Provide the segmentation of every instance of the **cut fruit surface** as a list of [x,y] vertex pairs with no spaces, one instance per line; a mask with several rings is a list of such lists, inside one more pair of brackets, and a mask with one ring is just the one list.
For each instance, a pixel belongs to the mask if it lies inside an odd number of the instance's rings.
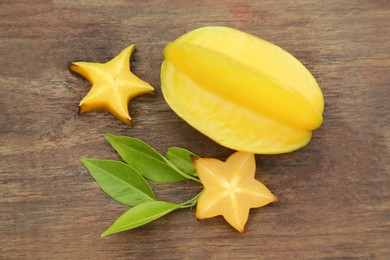
[[230,28],[222,27],[206,27],[188,33],[167,45],[164,52],[165,60],[162,66],[161,75],[162,91],[167,102],[176,113],[195,128],[223,146],[237,150],[263,154],[288,152],[299,148],[307,144],[310,140],[312,131],[320,126],[322,122],[323,100],[321,90],[310,72],[295,58],[277,46],[253,36]]
[[254,178],[256,167],[254,154],[243,152],[236,152],[229,157],[225,162],[210,158],[206,158],[194,159],[195,166],[201,181],[204,186],[204,190],[201,193],[197,204],[196,215],[198,219],[204,219],[222,215],[228,223],[240,232],[244,232],[244,227],[248,219],[250,209],[264,206],[277,200],[275,196],[259,181]]
[[92,85],[92,87],[86,96],[80,101],[79,108],[79,113],[84,113],[93,111],[106,110],[114,115],[126,124],[133,125],[133,123],[128,110],[128,104],[130,100],[139,95],[148,93],[153,94],[155,89],[148,83],[140,79],[131,72],[129,60],[135,49],[134,44],[122,50],[123,51],[107,63],[85,62],[73,62],[70,67],[70,69],[86,78]]

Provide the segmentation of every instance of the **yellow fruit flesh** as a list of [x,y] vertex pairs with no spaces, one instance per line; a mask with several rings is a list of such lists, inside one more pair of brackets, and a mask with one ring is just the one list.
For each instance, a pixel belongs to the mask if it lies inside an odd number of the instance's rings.
[[128,109],[128,104],[131,99],[139,95],[149,93],[154,93],[154,88],[149,84],[140,79],[131,72],[129,62],[130,58],[136,47],[132,45],[125,49],[117,56],[107,63],[79,62],[72,63],[70,69],[86,78],[92,85],[92,87],[86,96],[80,101],[79,108],[79,113],[102,110],[106,110],[110,112],[125,123],[131,125],[132,125],[132,120],[130,117]]
[[[275,79],[270,78],[263,74],[251,70],[251,68],[245,67],[233,60],[229,59],[224,56],[195,45],[182,43],[182,44],[170,43],[165,50],[165,57],[179,72],[186,75],[200,87],[223,98],[228,102],[233,103],[238,106],[246,108],[255,113],[263,114],[268,117],[299,129],[309,130],[317,128],[321,124],[322,120],[321,114],[317,113],[310,102],[303,96],[296,93],[296,91],[284,86]],[[204,71],[211,75],[205,78]],[[279,109],[283,107],[288,107],[288,109]]]
[[[297,149],[308,142],[311,137],[311,131],[297,130],[268,118],[248,110],[242,107],[239,107],[200,87],[183,74],[178,74],[171,64],[164,62],[164,68],[165,72],[162,81],[167,77],[172,86],[186,86],[186,88],[179,87],[175,88],[166,88],[163,93],[168,103],[174,111],[196,129],[213,139],[214,141],[232,149],[257,153],[271,154],[289,150],[291,151]],[[170,102],[170,98],[175,99],[174,102]]]
[[309,100],[313,104],[314,108],[318,113],[322,114],[324,105],[323,95],[316,81],[309,71],[293,56],[279,47],[271,43],[254,36],[231,28],[223,27],[205,27],[193,31],[186,34],[177,39],[174,43],[188,43],[199,46],[227,57],[258,72],[271,78],[276,79],[284,86],[293,89]]
[[[193,31],[181,37],[173,43],[168,45],[164,53],[165,57],[161,73],[162,89],[166,100],[175,112],[191,125],[220,144],[232,149],[257,153],[280,153],[295,150],[307,144],[311,137],[311,131],[319,126],[322,121],[323,100],[321,92],[313,77],[302,64],[290,55],[276,46],[252,36],[229,28],[209,27]],[[270,55],[273,59],[264,60],[264,56]],[[262,54],[263,50],[269,54]]]
[[204,187],[197,204],[196,215],[198,219],[204,219],[222,215],[228,223],[240,232],[244,232],[244,227],[248,219],[250,209],[264,206],[277,200],[275,196],[259,181],[254,178],[256,168],[254,155],[251,153],[237,152],[233,154],[224,162],[215,159],[207,158],[196,159],[194,163],[199,176]]

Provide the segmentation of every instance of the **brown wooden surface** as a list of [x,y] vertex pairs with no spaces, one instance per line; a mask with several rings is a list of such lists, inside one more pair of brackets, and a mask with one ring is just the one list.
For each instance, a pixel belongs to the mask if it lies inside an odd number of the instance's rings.
[[[388,1],[230,1],[181,1],[177,0],[131,1],[80,0],[76,1],[0,0],[0,259],[232,259],[270,259],[337,258],[390,259],[389,197],[390,73],[390,5]],[[195,210],[180,210],[139,229],[103,238],[99,235],[127,209],[112,200],[102,192],[79,161],[82,156],[116,160],[118,156],[102,138],[105,132],[141,138],[163,153],[169,145],[185,147],[201,155],[225,159],[232,151],[219,146],[189,126],[172,112],[165,102],[160,89],[159,73],[164,45],[188,31],[206,25],[224,25],[240,29],[271,41],[289,51],[308,67],[321,85],[325,99],[324,123],[307,147],[289,154],[257,156],[257,177],[277,195],[281,202],[263,208],[252,210],[245,235],[235,232],[221,217],[198,222],[195,218]],[[106,62],[130,44],[136,44],[137,50],[132,59],[132,72],[156,87],[157,95],[137,97],[129,106],[136,126],[132,129],[107,113],[76,114],[79,100],[89,91],[90,83],[68,71],[70,61]],[[154,185],[159,198],[178,202],[191,198],[200,188],[189,182],[175,185]]]

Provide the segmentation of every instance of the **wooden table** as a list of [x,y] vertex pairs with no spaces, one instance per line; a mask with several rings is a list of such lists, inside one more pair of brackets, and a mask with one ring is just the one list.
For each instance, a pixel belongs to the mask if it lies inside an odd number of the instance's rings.
[[[0,0],[0,259],[249,259],[359,258],[366,259],[390,259],[389,199],[390,75],[390,7],[389,1],[231,1],[147,1],[90,1]],[[198,222],[195,218],[195,209],[180,210],[141,228],[103,238],[99,235],[127,209],[104,194],[80,162],[79,157],[118,159],[116,154],[103,138],[104,133],[138,137],[164,153],[169,146],[185,147],[203,156],[224,159],[233,152],[218,145],[186,124],[166,105],[160,88],[159,73],[164,45],[188,31],[207,25],[230,26],[253,34],[279,45],[297,57],[315,76],[322,88],[325,99],[324,125],[316,131],[310,144],[299,151],[281,155],[258,155],[256,176],[278,196],[280,203],[252,210],[245,235],[238,233],[219,217]],[[78,103],[90,88],[89,82],[67,70],[71,61],[106,62],[129,44],[136,44],[137,50],[131,61],[133,72],[156,88],[157,96],[139,96],[129,106],[136,126],[132,129],[106,112],[77,115]],[[200,189],[196,184],[184,182],[176,185],[153,185],[159,198],[178,202],[190,198]]]

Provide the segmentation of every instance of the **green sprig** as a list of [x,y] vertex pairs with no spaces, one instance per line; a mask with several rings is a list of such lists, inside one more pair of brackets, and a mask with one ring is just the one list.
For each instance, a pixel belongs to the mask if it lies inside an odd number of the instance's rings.
[[191,158],[199,156],[183,148],[175,147],[168,148],[167,155],[167,159],[147,144],[138,139],[129,137],[106,134],[105,138],[122,158],[124,162],[109,160],[102,160],[82,158],[81,161],[101,188],[104,191],[113,199],[123,204],[131,207],[110,226],[101,236],[103,237],[107,235],[132,229],[141,226],[159,218],[175,210],[194,207],[198,200],[199,194],[181,204],[177,204],[165,201],[161,201],[157,199],[150,185],[146,180],[162,183],[169,183],[190,180],[200,182]]

